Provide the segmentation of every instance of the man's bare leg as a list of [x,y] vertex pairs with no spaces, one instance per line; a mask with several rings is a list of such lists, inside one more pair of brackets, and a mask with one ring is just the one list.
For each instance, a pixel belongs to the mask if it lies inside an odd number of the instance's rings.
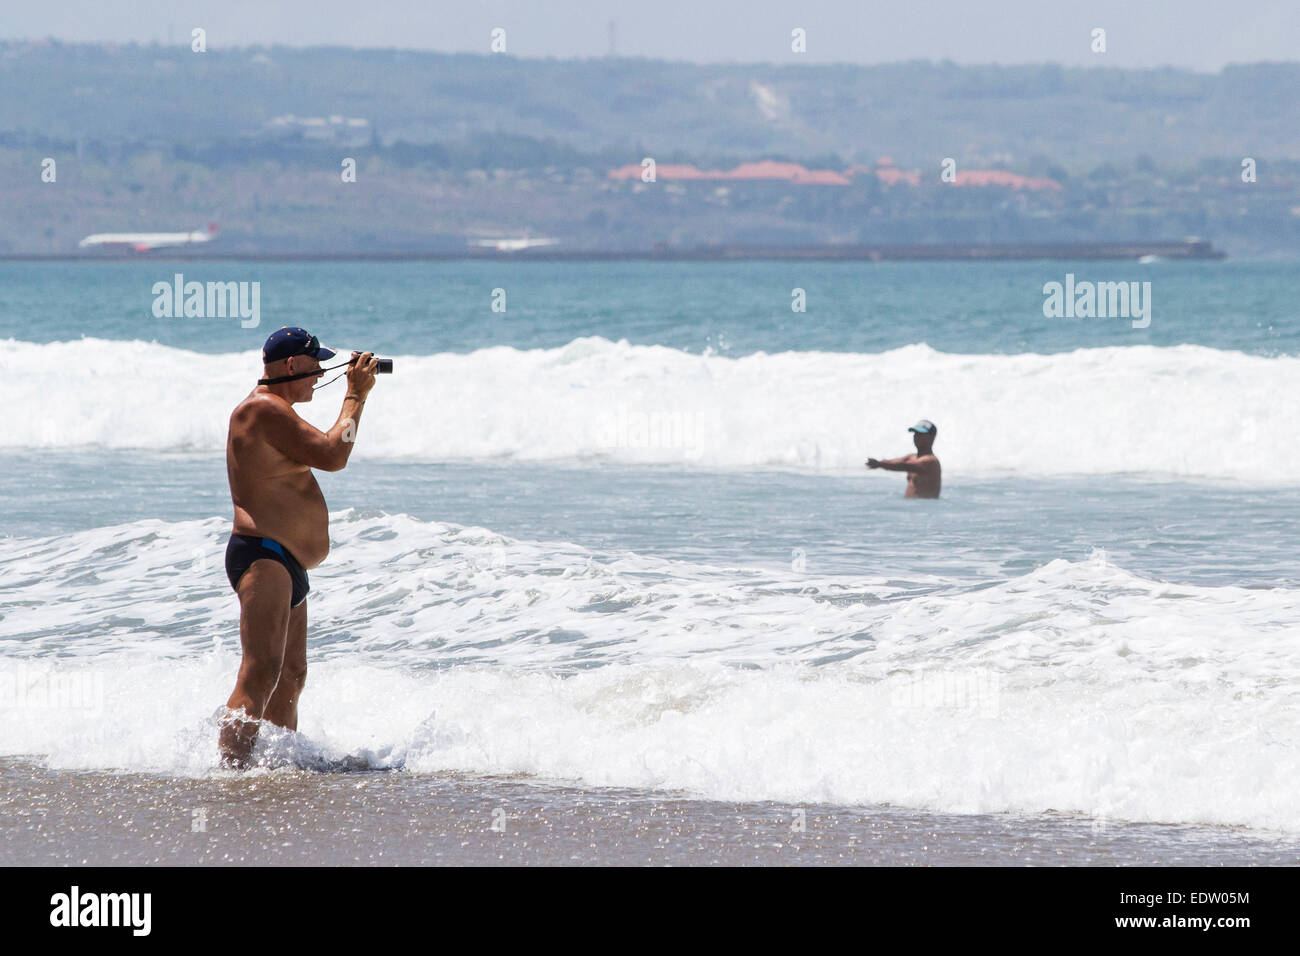
[[229,719],[222,724],[219,741],[223,764],[240,768],[246,766],[257,736],[259,723],[278,683],[285,653],[292,587],[289,571],[276,561],[261,558],[253,562],[240,578],[237,591],[241,606],[240,632],[242,649],[242,658],[236,685],[226,705],[232,711],[243,709],[245,717]]
[[290,730],[297,730],[298,704],[306,678],[307,668],[307,599],[302,604],[290,610],[285,647],[277,685],[264,711],[264,720]]

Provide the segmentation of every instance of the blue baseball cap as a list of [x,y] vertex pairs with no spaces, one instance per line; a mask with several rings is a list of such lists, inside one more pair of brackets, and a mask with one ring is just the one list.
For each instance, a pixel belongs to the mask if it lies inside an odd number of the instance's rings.
[[926,419],[922,419],[908,429],[909,432],[913,432],[925,435],[937,435],[937,426],[932,422]]
[[298,355],[306,355],[322,361],[332,358],[336,353],[332,350],[320,346],[318,338],[300,327],[282,327],[268,337],[263,349],[263,362],[267,364]]

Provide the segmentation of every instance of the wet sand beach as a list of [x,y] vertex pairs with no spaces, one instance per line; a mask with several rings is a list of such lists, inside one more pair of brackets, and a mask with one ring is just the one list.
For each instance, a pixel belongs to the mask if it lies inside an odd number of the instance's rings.
[[1237,828],[1141,824],[1049,814],[1032,816],[933,814],[896,808],[715,802],[629,790],[568,787],[529,780],[385,772],[327,774],[289,770],[183,778],[134,773],[73,772],[45,769],[31,760],[0,761],[0,864],[55,866],[150,865],[213,866],[450,865],[463,866],[720,865],[1117,866],[1294,865],[1300,861],[1300,839]]

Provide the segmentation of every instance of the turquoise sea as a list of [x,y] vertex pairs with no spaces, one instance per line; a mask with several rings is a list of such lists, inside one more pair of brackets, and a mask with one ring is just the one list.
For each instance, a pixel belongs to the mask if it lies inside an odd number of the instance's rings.
[[[220,562],[231,523],[223,454],[227,416],[258,378],[260,343],[280,325],[303,325],[340,350],[372,349],[396,362],[374,389],[349,468],[319,477],[331,510],[332,555],[311,575],[311,672],[299,734],[265,738],[258,756],[273,775],[351,757],[426,782],[449,774],[667,800],[734,801],[996,819],[1193,827],[1203,848],[1226,838],[1287,855],[1300,833],[1300,562],[1300,325],[1296,303],[1300,265],[1285,262],[745,263],[254,263],[146,261],[0,264],[0,398],[12,413],[0,435],[0,758],[51,773],[131,773],[178,788],[218,778],[213,714],[229,692],[238,662],[237,607]],[[1066,277],[1095,282],[1150,282],[1151,321],[1045,318],[1043,285]],[[260,283],[257,326],[229,317],[155,318],[153,285],[184,280]],[[909,424],[935,420],[945,483],[939,501],[904,500],[902,476],[865,470],[863,460],[909,452]],[[339,381],[298,411],[320,427],[332,422],[344,393]]]

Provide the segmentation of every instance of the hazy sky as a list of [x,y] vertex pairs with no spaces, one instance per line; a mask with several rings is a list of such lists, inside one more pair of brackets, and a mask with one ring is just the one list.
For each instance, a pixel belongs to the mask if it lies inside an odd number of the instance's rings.
[[[188,43],[192,26],[206,29],[209,48],[266,44],[396,47],[442,51],[487,52],[492,27],[505,27],[508,53],[529,57],[581,57],[605,55],[609,50],[609,23],[615,21],[617,54],[709,62],[893,62],[910,59],[949,59],[962,63],[1053,63],[1126,67],[1174,66],[1213,71],[1228,63],[1300,59],[1300,0],[1091,0],[1082,3],[1057,0],[799,0],[468,0],[460,4],[423,0],[0,0],[0,39],[54,37],[68,41],[123,41]],[[801,56],[790,51],[790,33],[795,26],[807,30],[807,53]],[[1098,55],[1090,50],[1092,28],[1106,29],[1107,53]]]

